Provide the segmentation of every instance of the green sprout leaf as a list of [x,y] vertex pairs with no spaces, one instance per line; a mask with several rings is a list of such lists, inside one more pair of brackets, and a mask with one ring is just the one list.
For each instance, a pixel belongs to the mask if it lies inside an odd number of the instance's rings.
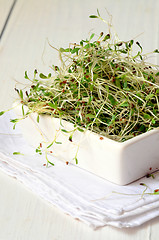
[[59,142],[55,141],[56,144],[62,144],[62,142]]
[[63,129],[61,129],[62,132],[69,133],[67,130]]
[[113,115],[111,120],[108,125],[109,126],[110,126],[114,123],[116,118],[115,115]]
[[48,105],[54,109],[57,109],[57,103],[54,104],[54,103],[49,102]]
[[77,53],[78,55],[78,51],[81,49],[79,48],[75,48],[71,50],[71,52],[72,54]]
[[98,9],[97,8],[97,13],[100,18],[100,14]]
[[21,89],[19,94],[21,99],[23,99],[23,91]]
[[110,34],[107,34],[103,39],[103,41],[105,41],[109,39],[110,39]]
[[148,101],[154,97],[156,95],[152,94],[150,94],[146,96],[145,99],[147,101]]
[[69,136],[69,141],[72,142],[72,136],[73,135]]
[[142,51],[142,47],[138,41],[136,43],[140,48]]
[[90,37],[90,40],[93,39],[93,38],[95,35],[93,32]]
[[78,160],[76,156],[75,156],[73,160],[75,160],[76,164],[78,164]]
[[25,71],[25,77],[24,75],[25,79],[29,79],[28,74],[27,76],[27,71]]
[[78,127],[77,130],[81,132],[84,132],[84,130]]
[[37,119],[38,124],[39,122],[39,118],[40,118],[38,114]]
[[18,119],[11,119],[10,122],[15,123],[16,123],[20,120]]
[[86,117],[89,118],[95,118],[95,115],[91,114],[86,114]]
[[143,117],[146,119],[151,119],[151,116],[150,115],[145,113]]
[[53,163],[48,160],[48,163],[53,166],[54,166],[54,163]]
[[155,75],[155,76],[159,76],[159,72],[158,71]]
[[109,93],[108,98],[113,106],[114,106],[118,103],[117,102],[112,95],[111,96]]
[[23,117],[25,114],[24,110],[24,106],[22,104],[22,113]]
[[53,142],[50,142],[52,143],[48,145],[47,148],[49,148],[54,144],[54,140]]
[[159,189],[155,189],[154,192],[155,195],[158,195],[159,193]]
[[155,52],[153,53],[159,53],[159,50],[157,49],[153,51]]
[[93,18],[97,18],[99,17],[95,15],[91,15],[88,17]]
[[0,114],[1,117],[5,112],[6,111],[1,111]]
[[19,152],[13,152],[13,155],[25,155]]
[[126,101],[124,101],[118,106],[123,107],[128,107],[129,105],[130,104]]
[[48,77],[42,73],[40,73],[39,76],[41,79],[47,79]]

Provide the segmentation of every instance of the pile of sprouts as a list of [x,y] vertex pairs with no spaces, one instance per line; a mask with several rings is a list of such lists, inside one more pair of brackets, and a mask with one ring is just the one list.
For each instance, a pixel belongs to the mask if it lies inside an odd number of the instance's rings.
[[[61,66],[52,66],[53,74],[49,73],[47,76],[35,70],[33,79],[29,78],[26,71],[24,77],[32,82],[29,91],[25,92],[16,88],[21,100],[22,105],[26,105],[29,110],[24,117],[32,113],[45,114],[71,122],[76,130],[84,131],[89,130],[100,135],[110,138],[119,142],[125,141],[159,126],[159,71],[158,66],[146,62],[147,54],[143,54],[143,49],[139,42],[133,40],[125,41],[116,40],[110,32],[106,34],[102,33],[98,36],[93,33],[87,40],[82,40],[78,43],[70,44],[67,49],[62,48],[58,49],[61,62]],[[90,18],[95,18],[102,19],[98,11],[98,15],[91,15]],[[137,50],[134,55],[133,50],[134,45]],[[151,53],[159,53],[157,49]]]

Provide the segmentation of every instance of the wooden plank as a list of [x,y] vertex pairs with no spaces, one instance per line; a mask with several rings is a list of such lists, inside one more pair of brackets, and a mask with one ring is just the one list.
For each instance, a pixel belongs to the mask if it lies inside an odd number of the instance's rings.
[[0,0],[0,34],[1,32],[2,31],[6,20],[10,10],[13,3],[13,0],[9,1],[11,0]]
[[[93,32],[100,34],[101,30],[107,33],[108,29],[105,24],[97,20],[92,20],[87,17],[91,14],[95,14],[97,6],[105,20],[108,16],[105,7],[112,15],[115,28],[122,39],[128,40],[143,32],[145,33],[139,36],[139,40],[147,51],[152,50],[159,47],[158,36],[158,30],[159,16],[158,12],[159,6],[159,1],[155,0],[139,0],[128,1],[122,0],[98,0],[98,5],[95,0],[71,0],[67,1],[63,0],[38,0],[18,0],[3,36],[0,47],[0,82],[2,87],[0,89],[0,109],[6,109],[12,105],[13,100],[16,96],[14,89],[16,82],[26,83],[23,77],[25,69],[29,71],[29,75],[31,76],[35,68],[44,73],[50,71],[49,65],[58,63],[58,54],[48,46],[46,38],[56,47],[67,46],[69,42],[75,42],[87,37],[89,32],[93,27]],[[75,220],[43,201],[23,187],[24,186],[0,172],[0,180],[1,184],[0,193],[0,239],[18,239],[19,235],[23,240],[28,239],[32,240],[53,239],[63,240],[68,239],[84,240],[123,239],[135,240],[148,239],[151,233],[154,240],[158,237],[159,218],[138,228],[122,230],[109,227],[94,231],[84,224]],[[5,7],[5,0],[0,0],[0,5]]]

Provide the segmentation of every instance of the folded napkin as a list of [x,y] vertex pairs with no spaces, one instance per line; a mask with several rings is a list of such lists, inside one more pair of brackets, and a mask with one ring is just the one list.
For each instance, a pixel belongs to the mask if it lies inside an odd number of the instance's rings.
[[[45,166],[46,162],[45,155],[39,155],[34,148],[28,145],[21,133],[20,126],[16,126],[15,130],[13,130],[10,120],[16,118],[11,110],[0,117],[0,170],[17,179],[39,196],[48,201],[59,208],[64,212],[71,215],[71,216],[84,222],[94,229],[108,225],[119,227],[133,227],[138,226],[149,220],[159,216],[159,195],[157,191],[159,187],[159,172],[154,173],[154,177],[144,178],[125,186],[118,186],[92,174],[74,165],[63,162],[50,155],[48,157],[50,162],[54,162],[54,166],[50,165],[47,167]],[[16,152],[22,154],[12,154]],[[157,194],[153,194],[155,189]]]

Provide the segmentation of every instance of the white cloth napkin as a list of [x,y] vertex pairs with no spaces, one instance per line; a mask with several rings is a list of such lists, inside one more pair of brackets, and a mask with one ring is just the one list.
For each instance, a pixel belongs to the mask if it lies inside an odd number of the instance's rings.
[[[94,229],[108,225],[119,227],[133,227],[138,226],[149,220],[159,216],[159,195],[153,194],[154,190],[159,188],[159,172],[154,173],[155,178],[147,178],[145,177],[135,182],[125,186],[118,186],[81,169],[71,164],[67,165],[63,162],[55,158],[50,155],[48,159],[56,165],[54,166],[45,167],[44,165],[46,162],[45,156],[37,154],[34,149],[26,142],[21,133],[19,125],[17,125],[15,130],[12,129],[13,126],[10,122],[10,120],[15,118],[13,111],[6,113],[0,117],[0,169],[9,175],[20,181],[39,196],[56,206],[62,209],[62,211],[86,223]],[[13,152],[19,152],[24,155],[13,155]],[[144,192],[146,188],[145,185],[147,186],[147,190]],[[140,183],[146,184],[142,185]]]

